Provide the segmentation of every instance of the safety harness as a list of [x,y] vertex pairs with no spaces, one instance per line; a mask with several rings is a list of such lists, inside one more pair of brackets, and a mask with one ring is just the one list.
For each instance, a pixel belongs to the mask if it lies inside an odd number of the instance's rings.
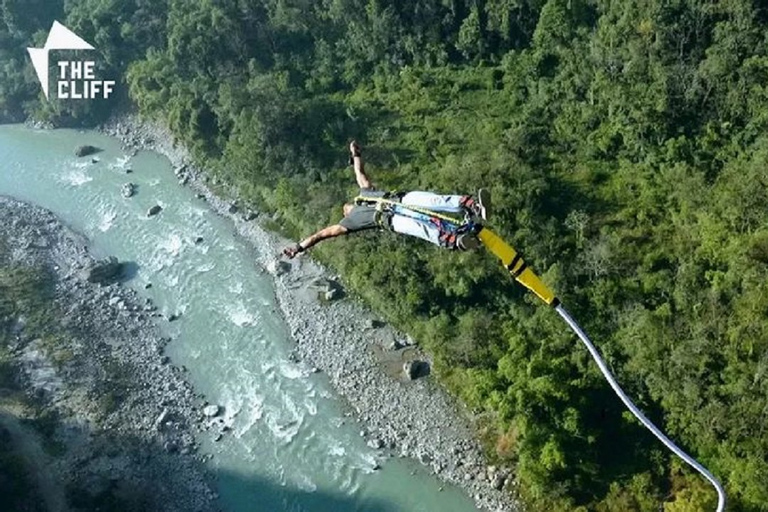
[[378,226],[389,231],[393,230],[391,220],[394,215],[400,215],[408,217],[435,225],[439,232],[438,239],[442,247],[453,249],[457,248],[457,238],[459,234],[474,230],[475,226],[472,222],[411,205],[405,205],[401,203],[401,199],[404,194],[396,191],[385,193],[381,196],[372,196],[360,195],[354,198],[355,205],[375,206],[376,212],[375,219]]

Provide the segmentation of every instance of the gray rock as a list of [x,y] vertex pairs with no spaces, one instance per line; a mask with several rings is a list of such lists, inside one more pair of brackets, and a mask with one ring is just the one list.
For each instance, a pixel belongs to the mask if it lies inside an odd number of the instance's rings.
[[380,439],[376,438],[372,439],[370,439],[367,443],[368,446],[373,449],[381,449],[385,446],[384,442]]
[[205,407],[204,407],[202,413],[203,411],[204,416],[211,418],[218,416],[220,412],[220,407],[217,405],[209,405]]
[[155,424],[155,428],[161,428],[164,423],[168,417],[169,413],[168,409],[164,408],[160,415],[158,417],[155,421],[154,426]]
[[155,205],[149,209],[147,213],[147,217],[151,217],[156,215],[158,214],[162,211],[162,207],[159,205]]
[[341,298],[343,294],[343,289],[339,283],[333,280],[325,278],[319,278],[311,281],[310,287],[317,290],[319,297],[326,301],[332,301]]
[[89,145],[83,145],[76,148],[75,153],[76,157],[83,157],[91,155],[96,153],[100,151],[100,149],[96,147]]
[[397,338],[393,333],[385,333],[381,338],[381,345],[384,350],[391,351],[395,351],[403,347]]
[[132,183],[125,183],[121,188],[121,193],[123,197],[128,198],[132,197],[135,193],[135,185]]
[[243,221],[249,222],[257,218],[258,215],[254,212],[250,210],[243,216]]
[[275,275],[280,276],[285,274],[290,271],[292,267],[290,263],[286,261],[282,260],[272,260],[267,266],[267,271]]
[[422,377],[429,375],[430,371],[430,367],[428,362],[424,361],[416,360],[405,362],[403,366],[403,371],[406,376],[409,380],[415,380]]
[[123,264],[119,262],[114,256],[109,258],[94,262],[88,267],[81,272],[81,276],[89,282],[101,284],[110,284],[118,280],[122,274],[123,268]]
[[234,203],[229,204],[228,213],[233,214],[237,213],[239,209],[237,205]]

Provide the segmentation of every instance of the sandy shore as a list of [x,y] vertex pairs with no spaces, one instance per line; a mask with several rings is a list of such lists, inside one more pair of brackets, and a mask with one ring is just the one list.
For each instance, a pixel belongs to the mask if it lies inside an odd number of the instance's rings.
[[166,130],[156,124],[141,122],[136,117],[124,116],[102,127],[104,133],[120,138],[129,154],[138,150],[154,150],[169,157],[181,182],[194,188],[221,215],[231,218],[239,234],[252,245],[260,263],[274,276],[277,300],[296,344],[295,356],[328,376],[332,384],[367,428],[361,434],[369,438],[369,445],[391,455],[414,458],[431,469],[441,479],[465,489],[481,509],[491,511],[510,511],[519,509],[511,497],[514,484],[510,469],[488,466],[473,432],[468,414],[429,377],[409,380],[401,369],[407,361],[430,361],[406,336],[382,322],[355,298],[327,301],[319,299],[329,280],[335,282],[333,274],[304,254],[294,260],[279,259],[280,250],[292,242],[264,229],[259,220],[215,196],[206,185],[207,179],[204,172],[195,168],[184,148],[175,145]]

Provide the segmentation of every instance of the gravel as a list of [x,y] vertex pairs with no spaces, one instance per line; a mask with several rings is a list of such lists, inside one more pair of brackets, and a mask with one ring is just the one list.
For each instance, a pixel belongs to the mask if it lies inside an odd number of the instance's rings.
[[[210,476],[203,467],[204,456],[198,455],[194,435],[203,428],[202,397],[196,395],[177,367],[164,363],[163,349],[169,340],[162,337],[144,309],[146,303],[132,290],[117,282],[107,285],[88,282],[82,274],[95,263],[87,248],[87,240],[67,228],[51,212],[0,196],[0,236],[6,239],[7,256],[11,263],[47,268],[55,284],[52,294],[56,313],[47,316],[49,332],[60,334],[54,342],[39,339],[28,332],[24,319],[19,319],[11,350],[21,368],[25,389],[42,414],[52,413],[57,418],[51,440],[65,448],[56,457],[52,469],[68,492],[95,499],[106,490],[120,488],[121,494],[146,505],[146,509],[172,512],[217,510]],[[173,419],[173,429],[164,428],[169,419]]]

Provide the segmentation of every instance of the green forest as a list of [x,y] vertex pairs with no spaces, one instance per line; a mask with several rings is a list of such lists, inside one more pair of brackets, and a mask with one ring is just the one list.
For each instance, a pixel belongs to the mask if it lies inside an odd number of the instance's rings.
[[[486,186],[494,193],[491,227],[514,245],[591,335],[622,384],[647,416],[724,482],[733,511],[768,511],[768,47],[768,6],[759,0],[165,0],[1,0],[0,5],[0,121],[40,120],[59,126],[95,125],[117,110],[135,109],[147,118],[163,121],[216,177],[261,211],[279,213],[279,228],[297,239],[341,218],[341,204],[357,193],[345,146],[352,137],[361,142],[369,174],[378,188],[469,193]],[[348,287],[417,340],[435,358],[435,376],[476,414],[478,433],[493,461],[514,466],[520,494],[530,511],[658,511],[689,512],[714,509],[717,497],[711,487],[644,430],[614,395],[585,350],[556,314],[514,283],[489,253],[451,253],[414,239],[374,233],[323,243],[311,254],[339,271]],[[96,46],[100,76],[118,77],[118,95],[104,102],[45,102],[24,48],[42,45],[55,18]]]

